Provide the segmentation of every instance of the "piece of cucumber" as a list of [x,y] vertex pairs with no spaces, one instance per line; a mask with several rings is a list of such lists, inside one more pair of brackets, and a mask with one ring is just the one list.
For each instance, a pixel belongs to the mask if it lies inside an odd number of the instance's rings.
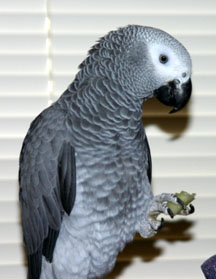
[[[195,193],[191,194],[188,193],[184,191],[182,191],[179,193],[174,194],[180,199],[183,201],[186,206],[190,203],[195,199],[195,195],[196,195]],[[174,215],[176,215],[184,208],[179,204],[175,204],[171,202],[167,202],[167,206],[171,209]]]

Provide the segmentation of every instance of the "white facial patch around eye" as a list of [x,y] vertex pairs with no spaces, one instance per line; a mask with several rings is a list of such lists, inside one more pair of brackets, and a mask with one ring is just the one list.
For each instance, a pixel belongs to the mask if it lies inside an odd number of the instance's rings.
[[[154,44],[150,45],[149,50],[153,64],[157,73],[164,81],[168,81],[173,79],[177,77],[179,72],[181,71],[181,65],[177,56],[171,49],[166,46]],[[161,54],[167,56],[167,60],[168,59],[166,63],[161,63],[160,58]]]

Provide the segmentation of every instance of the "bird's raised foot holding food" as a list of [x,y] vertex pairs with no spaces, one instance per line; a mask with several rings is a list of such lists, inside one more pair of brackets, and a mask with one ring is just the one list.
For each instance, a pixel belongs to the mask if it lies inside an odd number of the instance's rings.
[[164,214],[169,216],[173,219],[175,215],[184,215],[184,216],[192,214],[195,210],[193,205],[191,204],[190,203],[188,207],[188,203],[194,199],[195,194],[189,195],[188,193],[184,192],[185,196],[189,197],[188,200],[184,199],[184,201],[179,198],[179,194],[165,193],[163,193],[159,195],[154,196],[152,200],[149,204],[149,206],[145,216],[141,221],[139,224],[140,225],[139,230],[140,235],[145,238],[151,237],[155,235],[159,229],[161,229],[164,224],[164,219],[162,218],[158,220],[158,216],[161,214]]

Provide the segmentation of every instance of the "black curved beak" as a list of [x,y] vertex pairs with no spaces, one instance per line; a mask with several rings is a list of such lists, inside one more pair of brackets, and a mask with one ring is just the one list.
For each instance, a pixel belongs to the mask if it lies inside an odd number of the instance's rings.
[[173,106],[173,109],[169,112],[172,113],[177,112],[185,106],[190,98],[192,90],[192,85],[191,80],[190,78],[187,82],[180,85],[180,81],[178,80],[174,80],[169,82],[165,85],[162,86],[154,91],[154,95],[158,100],[164,104],[169,106]]

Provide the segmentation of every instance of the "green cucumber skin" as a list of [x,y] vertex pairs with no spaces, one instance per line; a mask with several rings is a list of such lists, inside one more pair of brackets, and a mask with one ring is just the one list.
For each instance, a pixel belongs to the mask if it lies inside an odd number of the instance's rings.
[[[184,191],[179,192],[181,193],[176,193],[176,196],[183,201],[186,206],[192,201],[195,199],[195,194],[190,194]],[[172,211],[174,215],[176,215],[183,209],[181,205],[179,204],[175,204],[171,202],[168,202],[167,205]]]

